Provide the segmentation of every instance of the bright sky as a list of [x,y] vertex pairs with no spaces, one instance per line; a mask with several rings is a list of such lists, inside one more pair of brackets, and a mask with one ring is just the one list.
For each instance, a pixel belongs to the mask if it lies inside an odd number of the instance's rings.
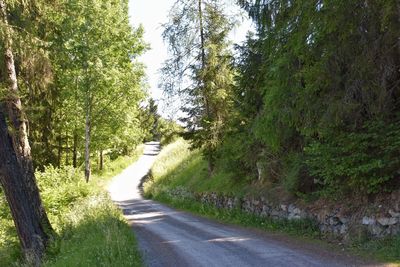
[[[168,13],[175,0],[129,0],[129,11],[131,24],[136,27],[140,24],[144,25],[145,33],[144,40],[151,45],[151,49],[140,59],[147,67],[147,75],[151,96],[158,101],[160,115],[167,115],[163,113],[162,91],[157,87],[160,80],[159,68],[161,68],[162,64],[167,58],[167,48],[162,39],[161,35],[163,30],[161,25],[167,22]],[[251,27],[250,21],[246,19],[239,28],[234,30],[231,35],[232,40],[236,43],[239,43],[245,40],[246,33]],[[233,9],[238,8],[233,2],[228,0]]]

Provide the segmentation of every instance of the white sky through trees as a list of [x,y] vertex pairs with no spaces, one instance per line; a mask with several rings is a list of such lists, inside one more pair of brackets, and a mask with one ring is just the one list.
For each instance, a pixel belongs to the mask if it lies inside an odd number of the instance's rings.
[[[159,69],[161,68],[162,64],[168,57],[167,50],[167,46],[163,41],[161,35],[163,31],[162,24],[167,22],[167,18],[169,11],[175,0],[129,0],[129,12],[131,24],[135,27],[142,24],[145,30],[144,38],[151,48],[140,60],[145,64],[147,68],[146,72],[151,95],[157,102],[159,106],[159,114],[165,117],[169,117],[171,114],[165,110],[164,104],[162,100],[163,97],[162,92],[158,87],[160,79]],[[231,38],[234,43],[239,43],[245,40],[246,33],[251,27],[251,23],[244,15],[244,21],[240,27],[232,31]],[[232,12],[237,12],[241,9],[235,5],[233,0],[226,0],[229,6],[232,7]]]

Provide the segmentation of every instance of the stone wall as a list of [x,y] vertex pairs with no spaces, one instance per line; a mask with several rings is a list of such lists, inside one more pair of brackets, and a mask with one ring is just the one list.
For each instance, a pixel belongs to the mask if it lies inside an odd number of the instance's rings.
[[345,206],[336,205],[336,207],[317,207],[314,205],[309,205],[294,203],[286,203],[274,204],[263,197],[259,198],[246,197],[240,198],[232,196],[220,195],[213,193],[191,193],[181,187],[173,190],[168,190],[169,197],[178,198],[192,199],[202,203],[225,209],[232,209],[237,208],[243,211],[257,216],[291,220],[306,219],[312,219],[317,223],[322,233],[328,233],[345,239],[351,236],[360,236],[360,235],[378,238],[386,236],[392,236],[400,234],[400,215],[399,202],[390,209],[382,209],[382,205],[378,205],[374,208],[360,210],[349,213]]

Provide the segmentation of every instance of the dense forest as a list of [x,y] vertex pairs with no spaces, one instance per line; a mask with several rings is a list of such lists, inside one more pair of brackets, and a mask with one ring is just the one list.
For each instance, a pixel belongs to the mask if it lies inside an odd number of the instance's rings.
[[183,119],[189,129],[185,135],[191,142],[194,148],[203,147],[203,153],[209,163],[209,176],[216,168],[228,170],[241,179],[262,180],[267,183],[283,185],[287,191],[297,195],[312,194],[337,197],[354,192],[363,195],[398,189],[400,184],[399,138],[400,48],[400,8],[398,1],[302,1],[268,0],[238,1],[239,5],[248,13],[256,27],[255,33],[249,34],[245,43],[236,47],[236,57],[227,49],[229,42],[226,36],[236,21],[223,9],[223,1],[191,0],[181,0],[176,3],[170,14],[170,22],[165,25],[164,38],[169,43],[171,56],[163,69],[165,77],[163,87],[168,94],[183,96],[186,105],[182,108],[186,115]]
[[[143,40],[143,27],[132,28],[128,19],[128,1],[67,0],[53,1],[0,1],[1,15],[0,70],[0,180],[2,185],[1,196],[5,193],[24,253],[29,262],[39,262],[54,233],[39,194],[35,175],[48,180],[38,182],[49,187],[71,182],[63,169],[68,165],[85,174],[86,183],[90,180],[94,164],[96,169],[102,170],[104,160],[132,153],[139,144],[160,137],[160,132],[172,134],[173,123],[157,115],[157,105],[148,95],[145,82],[145,66],[137,60],[149,47]],[[58,196],[58,201],[75,198],[71,196]],[[51,180],[50,176],[58,176],[66,181]],[[80,188],[78,183],[75,190],[78,197]],[[54,171],[49,166],[60,168],[60,172]],[[9,218],[8,211],[1,211],[3,215]],[[61,193],[54,189],[54,195]],[[57,206],[61,203],[50,203]]]
[[[88,189],[66,174],[69,167],[83,174],[85,182],[90,182],[93,170],[103,170],[104,160],[134,154],[138,145],[154,139],[169,143],[178,132],[191,143],[192,149],[199,149],[207,163],[208,180],[221,171],[232,173],[229,179],[243,180],[247,183],[260,182],[273,188],[280,187],[296,197],[335,198],[352,195],[371,196],[400,189],[400,3],[396,0],[379,1],[359,0],[239,0],[235,3],[255,24],[255,32],[249,32],[245,43],[232,45],[229,34],[239,22],[236,15],[227,11],[227,4],[221,0],[175,0],[162,36],[169,47],[170,56],[161,69],[163,76],[160,86],[166,95],[183,103],[180,123],[186,130],[157,114],[157,105],[146,90],[145,67],[138,59],[150,46],[143,40],[143,27],[134,28],[129,24],[128,0],[38,0],[32,1],[0,0],[0,164],[1,200],[1,217],[13,219],[25,259],[34,265],[39,265],[57,230],[47,213],[54,219],[50,196],[43,205],[40,193],[50,188],[66,175],[65,183],[76,183],[77,190],[86,196]],[[59,209],[56,216],[63,216]],[[4,202],[11,208],[6,210]]]
[[[81,164],[81,154],[86,144],[93,150],[99,152],[107,148],[127,149],[128,144],[140,144],[144,133],[140,132],[139,109],[138,105],[145,96],[143,89],[144,66],[135,61],[137,57],[145,51],[146,45],[142,39],[143,29],[139,28],[133,31],[129,25],[127,13],[127,2],[111,1],[104,3],[100,1],[89,4],[84,1],[38,1],[28,4],[16,1],[7,6],[9,33],[12,37],[15,66],[18,77],[19,96],[23,104],[23,110],[27,117],[29,136],[35,166],[39,168],[49,164],[57,166],[64,164],[71,164],[76,167]],[[6,76],[2,74],[3,84],[6,84]],[[86,166],[89,177],[90,164]]]

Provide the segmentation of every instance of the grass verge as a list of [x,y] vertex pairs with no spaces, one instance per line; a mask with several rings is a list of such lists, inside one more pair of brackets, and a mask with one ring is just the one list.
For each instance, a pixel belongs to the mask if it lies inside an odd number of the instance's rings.
[[[169,192],[183,191],[187,191],[189,196],[191,192],[212,192],[240,196],[254,193],[254,189],[249,186],[246,181],[241,181],[235,180],[229,173],[216,173],[212,178],[207,178],[207,163],[201,158],[201,154],[199,150],[190,151],[187,143],[182,140],[178,141],[164,148],[156,160],[151,172],[152,174],[149,181],[144,184],[144,190],[145,196],[167,204],[179,209],[184,210],[221,221],[264,230],[269,231],[275,231],[292,235],[310,240],[318,240],[318,242],[324,242],[316,224],[308,220],[293,221],[283,220],[277,220],[255,216],[238,210],[230,210],[218,209],[214,207],[197,202],[192,198],[175,198]],[[379,240],[357,240],[351,241],[345,246],[337,247],[337,249],[344,249],[349,251],[353,254],[395,265],[400,264],[400,236],[396,237]]]
[[[131,156],[120,157],[113,161],[107,160],[103,171],[94,171],[91,180],[88,184],[84,182],[82,171],[71,167],[54,168],[49,166],[44,172],[37,173],[37,178],[43,200],[51,222],[56,231],[57,236],[48,249],[43,265],[44,266],[142,266],[141,258],[138,252],[135,237],[124,219],[120,210],[116,208],[106,193],[105,186],[110,179],[132,163],[143,153],[143,147],[139,146]],[[0,193],[0,266],[23,266],[20,253],[19,245],[11,217],[3,196]]]

